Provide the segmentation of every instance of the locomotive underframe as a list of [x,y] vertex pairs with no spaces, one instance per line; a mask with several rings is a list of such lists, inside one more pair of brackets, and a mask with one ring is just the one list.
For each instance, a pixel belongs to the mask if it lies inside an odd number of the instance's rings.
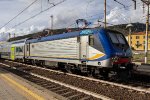
[[106,67],[95,66],[87,65],[84,61],[79,64],[67,62],[63,62],[49,61],[40,60],[32,59],[24,59],[26,60],[20,59],[15,59],[20,62],[29,63],[34,65],[38,65],[44,67],[48,67],[58,69],[60,69],[66,72],[75,73],[85,73],[92,76],[100,75],[106,78],[110,76],[108,75],[112,72],[116,73],[119,77],[122,77],[122,75],[125,80],[127,78],[125,77],[130,77],[130,73],[131,74],[133,70],[134,64],[130,63],[126,64],[116,64],[112,66]]

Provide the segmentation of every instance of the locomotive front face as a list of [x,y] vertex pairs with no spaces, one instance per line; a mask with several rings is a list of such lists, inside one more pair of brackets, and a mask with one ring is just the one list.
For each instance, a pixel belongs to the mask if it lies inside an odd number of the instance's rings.
[[110,41],[109,49],[110,47],[110,51],[108,52],[107,52],[110,56],[110,62],[113,67],[115,66],[119,67],[118,66],[120,67],[121,66],[129,66],[127,65],[131,64],[132,54],[132,52],[129,45],[128,44],[128,43],[125,38],[123,34],[115,31],[111,31],[109,29],[106,33],[106,34],[108,38],[109,43]]
[[[132,52],[123,34],[115,32],[108,32],[108,34],[112,44],[112,51],[113,49],[112,54],[113,59],[117,60],[113,63],[119,63],[119,64],[124,63],[130,62],[130,59],[128,59],[132,57]],[[118,62],[117,61],[118,59]]]
[[105,29],[100,29],[102,30],[99,30],[98,34],[95,34],[95,47],[93,47],[100,51],[104,53],[105,54],[101,57],[96,60],[99,61],[101,63],[101,67],[113,67],[115,65],[127,65],[131,63],[132,53],[132,52],[123,34],[116,31],[109,30]]

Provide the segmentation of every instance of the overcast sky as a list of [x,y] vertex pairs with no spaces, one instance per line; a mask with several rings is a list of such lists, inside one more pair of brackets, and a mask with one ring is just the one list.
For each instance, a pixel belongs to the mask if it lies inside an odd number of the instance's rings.
[[[31,33],[42,30],[42,29],[46,28],[50,28],[51,23],[50,18],[51,15],[55,16],[54,17],[54,28],[58,28],[75,27],[75,20],[81,18],[85,19],[92,23],[97,24],[97,20],[99,20],[103,21],[104,11],[104,0],[67,0],[64,2],[43,13],[42,13],[34,18],[16,27],[13,27],[16,25],[31,17],[40,12],[43,10],[47,9],[48,7],[52,6],[51,2],[55,4],[63,0],[49,0],[49,4],[47,0],[37,0],[33,5],[12,21],[7,25],[4,27],[0,29],[0,40],[4,40],[9,37],[7,33],[10,32],[11,34],[16,33],[17,36]],[[117,3],[112,0],[107,0],[107,19],[108,23],[115,24],[120,24],[132,22],[140,22],[145,23],[145,16],[144,18],[145,13],[143,11],[141,0],[137,0],[137,8],[138,9],[134,10],[134,4],[132,0],[117,0],[120,2],[125,5],[125,7]],[[0,27],[1,27],[5,24],[11,19],[19,13],[25,8],[35,1],[36,0],[0,0]],[[146,8],[145,11],[146,13]]]

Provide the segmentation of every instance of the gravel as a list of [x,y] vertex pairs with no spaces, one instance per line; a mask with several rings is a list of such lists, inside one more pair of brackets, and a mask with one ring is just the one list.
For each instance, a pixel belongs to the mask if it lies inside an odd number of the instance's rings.
[[[24,66],[21,65],[21,68],[19,65],[19,69],[20,69],[34,73],[48,78],[52,79],[68,84],[87,90],[106,96],[112,98],[116,100],[150,100],[150,94],[148,93],[141,92],[129,89],[123,88],[124,87],[115,86],[98,82],[93,81],[80,78],[74,77],[76,76],[71,76],[64,74],[52,72],[46,70]],[[15,65],[17,64],[13,64],[13,65],[10,63],[9,63],[12,66],[17,66]],[[9,62],[3,62],[5,63],[9,64],[8,63]],[[147,86],[146,88],[148,88]]]

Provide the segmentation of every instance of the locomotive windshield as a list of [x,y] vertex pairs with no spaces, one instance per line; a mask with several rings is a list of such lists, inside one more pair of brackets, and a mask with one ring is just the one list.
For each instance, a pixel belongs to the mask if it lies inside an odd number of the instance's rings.
[[108,32],[109,38],[110,36],[110,40],[111,40],[113,45],[114,45],[115,48],[118,48],[123,50],[127,50],[129,47],[129,46],[124,36],[120,33],[116,32],[110,32],[112,31]]
[[122,34],[117,34],[110,32],[108,32],[109,35],[113,43],[120,44],[126,44],[125,38],[124,38]]

